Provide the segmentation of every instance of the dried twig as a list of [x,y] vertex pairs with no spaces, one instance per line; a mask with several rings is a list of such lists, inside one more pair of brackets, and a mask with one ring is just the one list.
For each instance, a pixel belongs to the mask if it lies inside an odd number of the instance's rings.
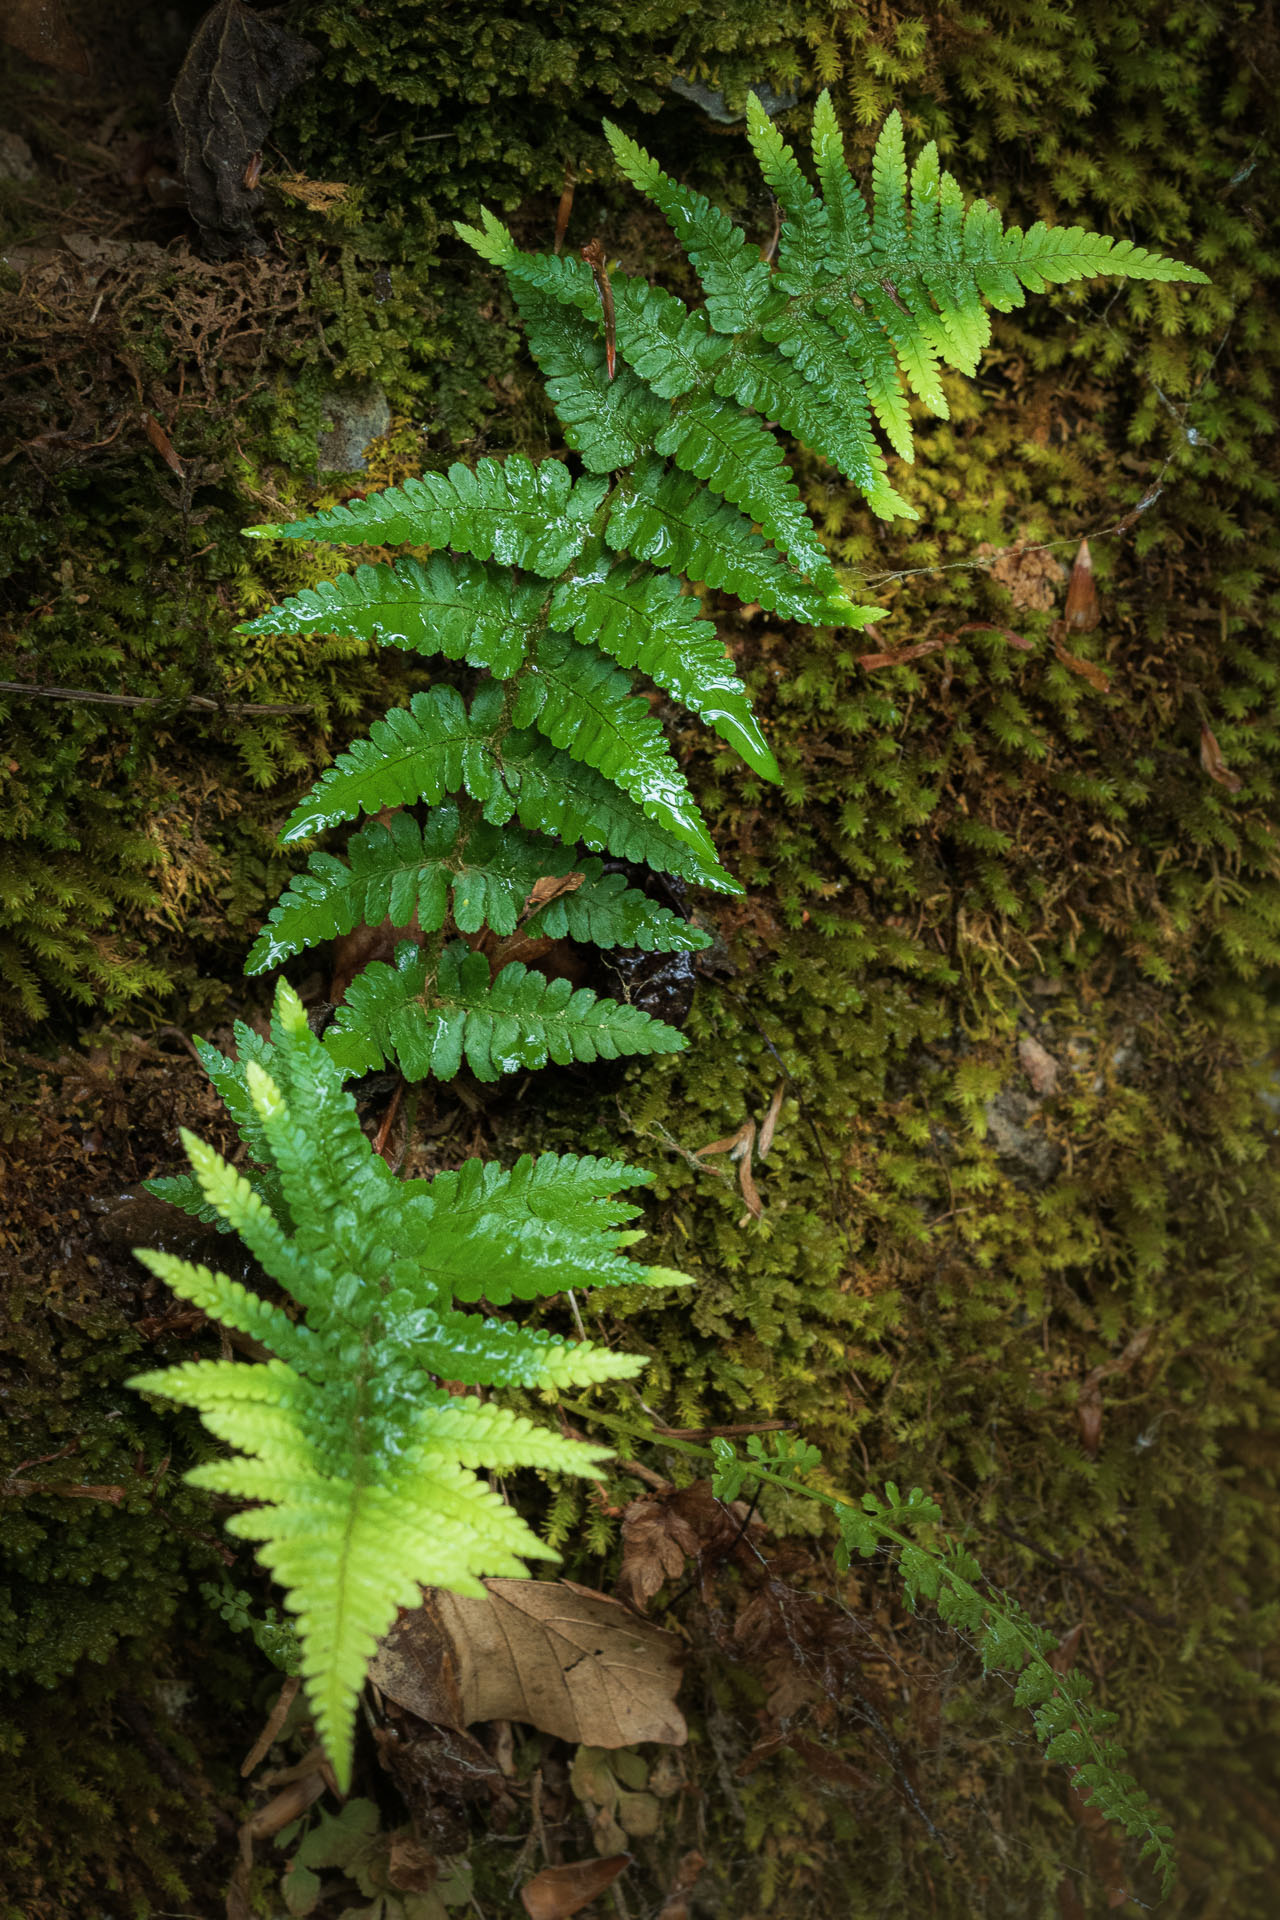
[[[82,703],[134,707],[170,704],[164,696],[138,696],[106,693],[101,691],[0,681],[0,693]],[[189,695],[177,703],[187,710],[235,715],[286,715],[312,712],[312,703],[288,704],[222,702],[206,696]]]

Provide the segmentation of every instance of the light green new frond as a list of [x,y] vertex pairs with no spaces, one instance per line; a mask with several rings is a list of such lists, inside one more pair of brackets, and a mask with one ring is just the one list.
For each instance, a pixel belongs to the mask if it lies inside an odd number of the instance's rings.
[[300,520],[245,529],[250,536],[323,541],[346,545],[446,547],[553,578],[563,572],[582,549],[605,492],[603,482],[590,478],[574,482],[563,462],[551,459],[536,465],[520,454],[512,454],[503,462],[481,458],[473,470],[456,463],[446,474],[430,473]]
[[524,1068],[646,1053],[668,1053],[684,1049],[683,1036],[635,1007],[620,1005],[561,979],[551,981],[515,962],[505,967],[491,984],[486,957],[456,943],[443,951],[434,978],[429,979],[427,959],[407,942],[398,952],[395,967],[374,962],[354,981],[324,1044],[333,1061],[349,1076],[366,1073],[394,1058],[407,1079],[455,1077],[464,1058],[478,1079],[489,1081]]
[[355,637],[426,654],[440,653],[487,669],[500,679],[514,674],[526,656],[529,632],[536,622],[548,589],[534,581],[514,581],[510,573],[468,558],[434,555],[425,565],[413,559],[369,565],[306,589],[246,624],[243,631],[254,634],[326,633]]
[[704,197],[670,179],[648,153],[606,120],[603,125],[621,172],[659,207],[697,272],[705,294],[707,315],[714,330],[730,336],[752,325],[771,286],[770,270],[739,228]]
[[[178,1295],[222,1325],[243,1332],[297,1368],[319,1363],[321,1355],[305,1328],[225,1274],[162,1252],[135,1248],[135,1257]],[[144,1379],[165,1378],[161,1375],[139,1376]]]
[[427,1458],[437,1448],[443,1457],[471,1467],[483,1467],[500,1472],[524,1466],[588,1476],[598,1473],[600,1464],[611,1456],[611,1449],[569,1439],[506,1408],[467,1396],[449,1398],[429,1411],[421,1424],[419,1441]]
[[902,115],[895,109],[888,117],[877,140],[872,167],[873,204],[871,241],[874,251],[882,257],[895,258],[906,251],[908,240],[908,178]]
[[839,590],[812,586],[756,533],[747,517],[686,474],[670,468],[657,458],[649,458],[638,465],[608,520],[605,539],[613,549],[687,575],[691,579],[734,594],[788,618],[826,626],[844,624],[851,610]]
[[[313,1262],[304,1257],[250,1182],[204,1142],[183,1128],[180,1137],[205,1200],[242,1240],[270,1277],[287,1289],[299,1302],[308,1303],[322,1294],[329,1271],[327,1262],[318,1270]],[[264,1333],[254,1335],[287,1357],[292,1357]],[[209,1305],[203,1308],[215,1318],[225,1319],[225,1315]],[[252,1062],[246,1064],[246,1073],[257,1075],[263,1072]]]
[[747,693],[712,622],[702,619],[699,603],[670,574],[602,560],[591,570],[557,586],[547,621],[554,631],[572,630],[580,641],[592,642],[626,667],[636,667],[722,736],[760,776],[775,781],[780,778],[776,761],[758,725]]
[[629,677],[594,649],[558,634],[545,633],[537,640],[530,665],[517,684],[511,719],[518,730],[533,725],[557,747],[616,783],[650,818],[691,847],[704,860],[715,860],[715,849],[687,783],[647,702],[635,695]]
[[527,730],[505,735],[499,752],[493,737],[503,708],[501,688],[483,689],[469,711],[453,688],[435,687],[413,696],[408,709],[394,709],[334,762],[287,822],[280,837],[285,843],[311,837],[347,819],[421,801],[436,804],[448,793],[464,790],[481,804],[486,820],[501,825],[516,815],[526,828],[650,865],[723,892],[738,893],[742,889],[712,860],[647,815],[640,805],[598,773]]
[[657,905],[638,889],[630,887],[621,873],[605,873],[597,860],[585,860],[578,865],[582,883],[540,908],[526,924],[526,937],[568,938],[603,948],[639,948],[644,951],[689,952],[704,950],[712,944],[712,937],[671,910]]
[[293,1368],[279,1360],[253,1364],[230,1361],[191,1361],[133,1376],[128,1383],[131,1387],[201,1409],[216,1405],[247,1405],[267,1412],[284,1411],[293,1417],[312,1400],[312,1389]]

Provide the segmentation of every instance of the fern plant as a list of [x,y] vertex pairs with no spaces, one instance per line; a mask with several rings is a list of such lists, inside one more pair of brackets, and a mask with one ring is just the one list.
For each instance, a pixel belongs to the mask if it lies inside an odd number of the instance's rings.
[[[155,1184],[164,1197],[238,1232],[290,1305],[162,1253],[141,1256],[184,1297],[270,1352],[264,1363],[200,1362],[138,1377],[137,1386],[190,1404],[237,1454],[195,1469],[198,1484],[255,1503],[228,1524],[260,1545],[295,1617],[315,1723],[346,1786],[355,1700],[374,1642],[424,1583],[474,1592],[481,1573],[512,1573],[549,1551],[476,1469],[591,1473],[604,1449],[574,1442],[454,1387],[584,1386],[637,1372],[641,1359],[559,1340],[457,1304],[500,1306],[577,1286],[682,1279],[629,1261],[617,1191],[647,1177],[608,1161],[552,1157],[399,1182],[365,1141],[346,1081],[388,1063],[410,1080],[470,1070],[483,1081],[535,1066],[677,1050],[683,1037],[650,1015],[513,963],[496,972],[468,940],[484,932],[564,935],[605,948],[696,951],[709,936],[603,867],[602,853],[723,893],[737,892],[642,687],[649,682],[714,730],[760,778],[778,779],[776,760],[698,591],[712,588],[816,627],[867,625],[881,610],[852,601],[804,507],[776,426],[840,470],[881,516],[916,516],[892,483],[887,452],[911,460],[911,398],[944,415],[943,366],[972,374],[989,335],[988,307],[1007,311],[1050,283],[1102,275],[1192,282],[1205,276],[1133,245],[1076,229],[1006,228],[990,205],[965,200],[930,144],[908,169],[900,116],[892,115],[876,143],[869,207],[849,175],[831,102],[822,94],[812,124],[816,186],[754,99],[748,137],[782,215],[776,261],[618,129],[606,128],[620,170],[668,219],[702,286],[700,305],[609,267],[598,242],[574,258],[524,252],[492,215],[458,232],[507,278],[572,458],[480,460],[254,535],[413,553],[357,565],[247,622],[248,633],[351,635],[478,670],[470,700],[449,684],[426,685],[339,756],[284,826],[291,844],[363,818],[340,854],[317,850],[272,911],[247,961],[254,975],[362,924],[403,932],[393,963],[369,963],[319,1039],[289,987],[279,986],[270,1042],[241,1027],[235,1063],[206,1046],[202,1057],[256,1164],[244,1175],[188,1137],[192,1175]],[[909,1548],[912,1586],[927,1590],[920,1548],[893,1531],[896,1502],[841,1522],[846,1547],[884,1536]],[[535,909],[534,883],[549,878],[565,890]]]

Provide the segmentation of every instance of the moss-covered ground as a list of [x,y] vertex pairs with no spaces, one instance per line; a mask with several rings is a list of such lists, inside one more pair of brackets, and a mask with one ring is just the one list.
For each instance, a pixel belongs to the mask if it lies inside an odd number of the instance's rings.
[[[72,9],[95,63],[83,80],[15,56],[3,99],[31,172],[1,182],[0,337],[6,364],[1,680],[146,699],[131,707],[0,694],[0,989],[3,1011],[5,1503],[0,1511],[0,1815],[15,1838],[0,1871],[4,1920],[221,1913],[247,1793],[236,1771],[276,1691],[272,1670],[198,1596],[225,1566],[215,1513],[177,1480],[199,1438],[121,1388],[140,1360],[209,1338],[162,1299],[126,1252],[161,1229],[129,1195],[177,1161],[176,1125],[219,1126],[183,1040],[265,1004],[238,965],[287,868],[273,833],[311,774],[402,687],[404,670],[332,643],[247,640],[233,630],[315,564],[244,543],[239,527],[457,458],[556,443],[502,294],[449,237],[483,196],[545,245],[567,165],[579,176],[571,238],[601,232],[628,263],[675,275],[670,245],[610,177],[597,125],[607,112],[767,239],[773,223],[734,115],[751,83],[807,104],[828,83],[862,162],[888,108],[1012,218],[1082,222],[1191,259],[1213,286],[1066,289],[996,323],[994,348],[896,481],[921,510],[917,529],[885,529],[815,466],[804,484],[834,552],[888,609],[872,642],[718,611],[785,767],[783,790],[765,791],[691,727],[679,747],[747,901],[705,911],[721,936],[689,1016],[690,1054],[635,1070],[546,1075],[523,1100],[458,1088],[423,1114],[434,1164],[541,1143],[620,1152],[655,1170],[652,1254],[697,1275],[696,1295],[612,1323],[654,1354],[645,1401],[678,1428],[784,1415],[822,1446],[835,1485],[921,1481],[1029,1612],[1061,1633],[1118,1714],[1134,1768],[1177,1827],[1182,1872],[1168,1914],[1259,1920],[1273,1912],[1277,1845],[1277,1181],[1269,1079],[1277,1042],[1280,605],[1274,386],[1280,362],[1274,208],[1280,31],[1274,8],[1061,0],[972,8],[800,0],[425,8],[413,0],[330,0],[291,13],[324,58],[279,116],[264,166],[264,256],[203,262],[169,193],[162,103],[198,8]],[[800,1514],[764,1503],[767,1532],[670,1607],[691,1642],[684,1786],[636,1851],[627,1911],[657,1913],[691,1850],[705,1855],[692,1915],[1089,1916],[1152,1891],[1039,1759],[1007,1694],[874,1563],[843,1585]],[[546,1496],[570,1576],[606,1586],[618,1570],[618,1510],[646,1489],[620,1471],[593,1497]],[[337,392],[375,382],[392,415],[362,474],[317,473],[316,437]],[[784,1100],[754,1222],[733,1179],[689,1155],[764,1113],[780,1083]],[[528,1813],[471,1808],[478,1908],[504,1915]],[[563,1753],[545,1745],[516,1764],[542,1768],[555,1848],[591,1852]],[[1070,563],[1089,535],[1101,618],[1055,647]],[[344,183],[328,212],[279,191],[290,177]],[[862,668],[858,653],[948,639],[905,665]],[[369,1752],[365,1789],[403,1819]],[[242,1553],[231,1578],[267,1602]],[[256,1910],[280,1911],[260,1867]]]

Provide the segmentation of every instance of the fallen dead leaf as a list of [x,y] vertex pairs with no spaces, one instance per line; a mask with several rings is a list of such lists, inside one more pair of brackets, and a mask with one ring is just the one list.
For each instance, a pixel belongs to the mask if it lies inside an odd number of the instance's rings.
[[191,214],[203,232],[207,251],[217,257],[244,250],[263,250],[254,232],[254,216],[261,199],[245,182],[253,154],[263,150],[277,106],[305,77],[320,57],[315,49],[286,30],[271,13],[258,12],[237,0],[219,0],[197,24],[168,107]]
[[738,1166],[738,1183],[750,1216],[758,1220],[763,1215],[763,1204],[752,1175],[752,1158],[756,1137],[756,1124],[748,1117],[733,1134],[714,1141],[695,1151],[695,1160],[707,1155],[727,1154]]
[[544,1868],[520,1889],[520,1899],[531,1920],[565,1920],[577,1913],[614,1882],[631,1860],[631,1854],[621,1853],[608,1858],[588,1860]]
[[185,469],[164,429],[151,413],[144,412],[142,418],[150,442],[168,467],[180,478],[185,478]]
[[1056,1090],[1060,1068],[1058,1062],[1032,1034],[1022,1034],[1018,1043],[1019,1060],[1036,1094],[1043,1097],[1052,1097]]
[[1146,1350],[1155,1332],[1154,1326],[1147,1326],[1134,1335],[1119,1356],[1092,1369],[1080,1386],[1076,1406],[1077,1423],[1082,1445],[1091,1459],[1096,1457],[1100,1443],[1103,1418],[1102,1383],[1107,1379],[1128,1374]]
[[61,0],[9,0],[0,17],[0,39],[37,61],[61,71],[87,76],[91,68],[86,51],[71,25]]
[[667,1502],[642,1499],[634,1501],[624,1510],[622,1525],[623,1556],[617,1586],[623,1598],[641,1610],[669,1579],[677,1579],[683,1571],[686,1557],[699,1551],[699,1538],[685,1518]]
[[380,1646],[370,1669],[371,1680],[392,1700],[428,1721],[460,1729],[482,1720],[518,1720],[575,1743],[614,1749],[649,1740],[679,1745],[687,1739],[687,1727],[674,1702],[680,1679],[680,1644],[677,1637],[639,1619],[620,1602],[570,1581],[487,1580],[488,1599],[478,1600],[432,1588],[417,1611],[404,1614]]
[[767,1157],[773,1142],[786,1090],[786,1081],[779,1081],[775,1089],[760,1130],[757,1148],[758,1156],[762,1160]]
[[1086,680],[1099,692],[1106,693],[1110,691],[1110,674],[1097,663],[1072,653],[1065,648],[1057,632],[1055,632],[1054,641],[1055,656],[1069,671]]
[[1200,732],[1200,758],[1202,767],[1211,779],[1231,793],[1239,793],[1243,784],[1241,777],[1230,769],[1225,762],[1215,735],[1207,724],[1202,724]]
[[691,1851],[683,1856],[678,1864],[676,1875],[671,1887],[657,1916],[657,1920],[689,1920],[689,1908],[687,1896],[692,1892],[706,1865],[705,1857],[697,1851]]

